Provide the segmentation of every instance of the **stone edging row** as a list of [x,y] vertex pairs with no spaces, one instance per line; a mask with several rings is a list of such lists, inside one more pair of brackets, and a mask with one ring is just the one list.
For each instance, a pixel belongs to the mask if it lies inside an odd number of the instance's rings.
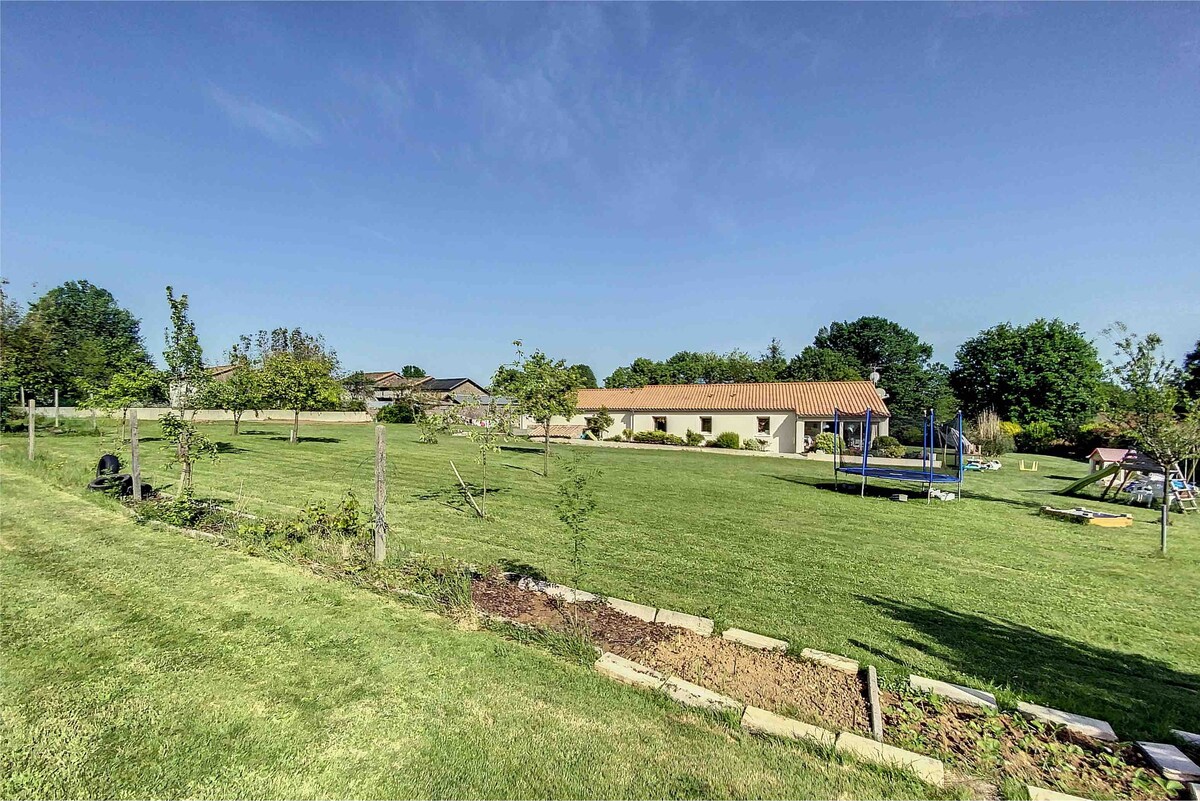
[[[883,744],[882,709],[875,666],[869,665],[865,668],[850,658],[805,647],[799,655],[803,658],[863,679],[866,690],[873,740],[846,732],[839,734],[741,703],[733,699],[606,652],[594,665],[599,672],[627,684],[663,692],[682,704],[716,711],[729,710],[742,714],[742,726],[751,732],[795,739],[807,739],[848,752],[870,762],[907,768],[932,785],[943,786],[945,771],[939,760]],[[567,602],[602,602],[616,610],[644,620],[684,628],[706,637],[713,635],[714,623],[711,619],[594,594],[542,580],[519,578],[518,587],[541,592]],[[1200,768],[1173,744],[1136,741],[1137,747],[1166,779],[1188,784],[1193,798],[1200,800]],[[1072,732],[1106,742],[1120,741],[1111,725],[1105,721],[1026,702],[1018,702],[1017,711],[1032,718],[1063,727]],[[910,688],[961,703],[998,711],[996,697],[990,692],[910,674]],[[722,631],[722,638],[756,649],[787,651],[789,642],[735,628]],[[1030,786],[1031,800],[1062,801],[1073,796]],[[1200,735],[1180,730],[1171,730],[1181,741],[1200,744]]]

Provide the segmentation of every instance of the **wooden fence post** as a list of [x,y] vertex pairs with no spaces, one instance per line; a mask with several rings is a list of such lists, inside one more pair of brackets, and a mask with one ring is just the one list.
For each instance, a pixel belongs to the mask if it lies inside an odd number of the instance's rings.
[[32,461],[35,455],[35,400],[31,397],[28,401],[28,459]]
[[374,560],[378,563],[382,563],[386,557],[387,526],[385,513],[386,493],[386,427],[378,424],[375,428],[376,436],[374,521]]
[[136,409],[130,409],[129,418],[131,445],[131,458],[132,492],[134,501],[140,502],[142,498],[142,487],[140,463],[139,440],[138,418]]
[[56,387],[54,391],[54,425],[57,430],[60,426],[59,413],[59,391]]

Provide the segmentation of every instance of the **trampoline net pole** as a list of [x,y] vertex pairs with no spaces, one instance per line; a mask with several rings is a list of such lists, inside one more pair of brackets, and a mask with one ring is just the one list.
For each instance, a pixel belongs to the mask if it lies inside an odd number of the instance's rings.
[[865,497],[865,489],[867,473],[870,433],[871,411],[868,407],[866,411],[865,420],[862,436],[862,443],[863,457],[862,461],[863,471],[862,479],[860,487],[860,497]]
[[840,491],[840,475],[839,471],[840,463],[840,451],[838,446],[839,438],[839,411],[835,406],[834,410],[833,433],[833,464],[835,475],[835,491]]

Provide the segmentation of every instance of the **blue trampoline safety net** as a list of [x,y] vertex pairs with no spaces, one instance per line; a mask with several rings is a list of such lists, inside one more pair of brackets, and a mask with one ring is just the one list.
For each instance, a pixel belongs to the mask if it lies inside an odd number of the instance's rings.
[[889,467],[872,467],[849,466],[837,468],[839,472],[861,476],[906,481],[912,481],[928,483],[957,483],[961,480],[957,474],[932,473],[918,469],[909,469]]
[[[856,413],[834,408],[833,447],[835,462],[835,475],[861,476],[864,491],[868,478],[917,483],[929,486],[936,484],[961,484],[963,478],[965,441],[962,434],[962,413],[958,413],[950,423],[938,424],[933,409],[925,410],[920,420],[873,419],[873,410],[868,408]],[[891,437],[888,430],[894,430],[899,437]],[[917,449],[918,436],[921,446]]]

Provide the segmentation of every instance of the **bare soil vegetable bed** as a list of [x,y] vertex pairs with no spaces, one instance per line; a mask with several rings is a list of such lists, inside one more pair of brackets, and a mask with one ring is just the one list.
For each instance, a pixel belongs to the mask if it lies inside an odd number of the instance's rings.
[[596,644],[606,650],[762,708],[817,724],[869,732],[869,719],[863,687],[857,677],[775,652],[758,651],[724,639],[703,637],[683,629],[644,621],[597,602],[569,604],[537,591],[524,590],[501,575],[490,574],[473,581],[472,596],[476,609],[530,625],[556,629],[583,628]]
[[524,624],[557,630],[583,628],[594,642],[603,649],[628,657],[644,645],[668,639],[673,635],[673,630],[663,625],[646,622],[620,612],[600,602],[567,604],[540,592],[520,589],[515,583],[500,575],[490,574],[472,581],[472,599],[475,607],[481,611],[501,616]]
[[758,651],[721,638],[708,638],[682,631],[670,639],[644,647],[632,658],[642,663],[700,685],[732,696],[752,705],[818,725],[831,726],[837,729],[870,732],[870,723],[863,685],[858,678],[815,663],[799,660],[776,651]]
[[931,755],[969,774],[1000,780],[1008,778],[1070,794],[1098,798],[1166,799],[1179,796],[1179,790],[1168,786],[1133,745],[1101,743],[1058,726],[1031,719],[1017,713],[990,711],[916,693],[901,695],[885,692],[882,697],[886,740],[900,747]]

